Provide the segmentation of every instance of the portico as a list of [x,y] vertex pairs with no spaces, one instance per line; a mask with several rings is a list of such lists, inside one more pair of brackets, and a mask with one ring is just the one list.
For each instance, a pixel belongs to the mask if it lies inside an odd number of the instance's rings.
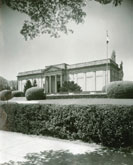
[[60,86],[61,88],[63,83],[62,78],[64,76],[60,75],[62,74],[58,75],[59,74],[55,75],[45,76],[45,89],[46,93],[58,93],[60,88]]
[[45,89],[46,93],[58,93],[60,90],[60,86],[61,88],[64,80],[64,68],[60,68],[55,66],[50,66],[46,68],[44,72],[45,82]]

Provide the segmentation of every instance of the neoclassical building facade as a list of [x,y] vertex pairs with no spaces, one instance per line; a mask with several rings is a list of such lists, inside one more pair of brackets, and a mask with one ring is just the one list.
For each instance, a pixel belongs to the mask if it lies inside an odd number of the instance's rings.
[[111,58],[100,60],[82,63],[73,64],[71,65],[64,63],[56,65],[46,66],[45,69],[35,70],[26,72],[22,72],[18,73],[17,77],[18,81],[18,90],[22,91],[24,90],[24,86],[27,80],[31,80],[32,84],[35,79],[38,87],[41,87],[45,89],[45,92],[50,94],[53,93],[58,93],[60,89],[65,81],[73,81],[79,85],[83,91],[95,92],[100,91],[102,90],[103,86],[107,85],[109,82],[122,80],[123,78],[123,64],[118,65],[115,60],[115,57],[111,57]]

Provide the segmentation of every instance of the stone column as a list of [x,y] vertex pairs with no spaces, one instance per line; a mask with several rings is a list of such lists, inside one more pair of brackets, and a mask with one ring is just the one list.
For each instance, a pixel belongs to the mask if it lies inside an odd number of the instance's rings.
[[95,87],[95,92],[97,87],[96,86],[96,80],[97,82],[96,77],[96,70],[94,73],[94,77]]
[[51,93],[51,76],[49,76],[49,93]]
[[62,88],[62,75],[60,75],[60,84]]
[[87,89],[86,84],[86,73],[84,73],[84,84],[85,82],[84,87],[84,91],[88,90]]
[[55,93],[57,93],[57,75],[55,75]]
[[48,79],[46,75],[45,77],[45,82],[44,89],[45,87],[45,92],[48,93]]
[[22,80],[20,80],[20,85],[21,87],[20,88],[22,92]]

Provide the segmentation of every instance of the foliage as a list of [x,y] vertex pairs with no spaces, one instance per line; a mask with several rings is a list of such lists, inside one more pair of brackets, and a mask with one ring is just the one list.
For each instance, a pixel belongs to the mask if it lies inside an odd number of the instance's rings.
[[33,87],[36,87],[37,85],[37,83],[35,79],[33,82]]
[[4,101],[8,100],[12,98],[12,94],[10,90],[2,90],[0,93],[0,100]]
[[1,90],[10,89],[8,82],[6,79],[0,76],[0,92]]
[[27,100],[41,100],[46,98],[46,94],[44,94],[44,89],[42,88],[37,87],[33,87],[27,90],[25,95]]
[[80,86],[77,84],[73,82],[75,81],[65,81],[60,89],[60,92],[81,92],[82,91]]
[[31,81],[29,80],[27,80],[25,85],[24,88],[24,93],[26,93],[26,90],[32,87]]
[[29,134],[41,135],[45,135],[57,137],[67,139],[80,139],[87,142],[94,141],[92,142],[100,143],[106,146],[115,147],[122,147],[129,146],[133,147],[133,106],[119,105],[89,105],[85,106],[77,105],[60,105],[38,104],[11,104],[7,107],[6,103],[5,105],[2,105],[4,109],[8,116],[7,121],[7,127],[9,131],[19,132]]
[[[27,41],[28,38],[32,39],[41,34],[45,33],[50,35],[51,36],[57,37],[59,36],[61,31],[62,32],[67,33],[72,30],[67,27],[68,23],[72,21],[77,23],[82,23],[86,14],[83,8],[86,6],[87,0],[2,0],[2,2],[12,9],[28,15],[30,19],[25,21],[21,30],[21,33]],[[102,4],[112,3],[116,6],[122,2],[124,0],[94,0],[99,2]]]
[[19,91],[15,90],[17,91],[12,91],[12,96],[15,97],[23,97],[24,95],[25,94],[21,91]]
[[10,82],[9,80],[9,85],[11,90],[17,90],[18,86],[18,85],[16,80],[11,80]]
[[118,149],[117,151],[104,149],[100,149],[100,150],[88,153],[80,154],[73,154],[68,151],[64,151],[60,150],[56,151],[51,150],[49,151],[42,151],[39,153],[28,153],[25,157],[25,161],[21,161],[17,162],[11,161],[7,163],[3,163],[0,165],[132,165],[132,153],[128,152],[120,152]]
[[107,87],[107,96],[110,98],[133,98],[133,82],[131,81],[114,81],[116,82],[111,82]]

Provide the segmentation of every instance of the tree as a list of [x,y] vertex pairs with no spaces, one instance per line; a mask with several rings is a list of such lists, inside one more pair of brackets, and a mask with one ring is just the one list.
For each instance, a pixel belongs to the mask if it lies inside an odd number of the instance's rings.
[[37,83],[35,79],[33,82],[33,87],[36,87],[37,85]]
[[17,90],[18,88],[17,81],[15,80],[11,80],[10,82],[9,80],[9,85],[11,90]]
[[60,92],[81,92],[82,91],[80,86],[77,84],[73,82],[75,81],[66,81],[66,83],[65,81],[60,89]]
[[6,79],[0,76],[0,92],[1,90],[10,89],[8,82]]
[[27,80],[25,85],[24,88],[24,92],[25,94],[26,90],[32,87],[31,81],[29,80]]
[[115,50],[113,50],[111,55],[111,59],[115,62],[116,62],[116,54]]
[[[72,21],[76,22],[78,25],[78,23],[82,23],[86,14],[84,10],[84,8],[87,4],[87,0],[2,0],[2,4],[5,4],[12,9],[25,14],[28,15],[30,19],[25,21],[21,30],[21,34],[24,36],[25,40],[34,38],[41,34],[46,33],[50,35],[52,37],[58,37],[60,36],[60,32],[68,33],[73,31],[67,27],[68,23]],[[93,0],[99,2],[102,4],[112,3],[116,6],[120,4],[124,0]]]

